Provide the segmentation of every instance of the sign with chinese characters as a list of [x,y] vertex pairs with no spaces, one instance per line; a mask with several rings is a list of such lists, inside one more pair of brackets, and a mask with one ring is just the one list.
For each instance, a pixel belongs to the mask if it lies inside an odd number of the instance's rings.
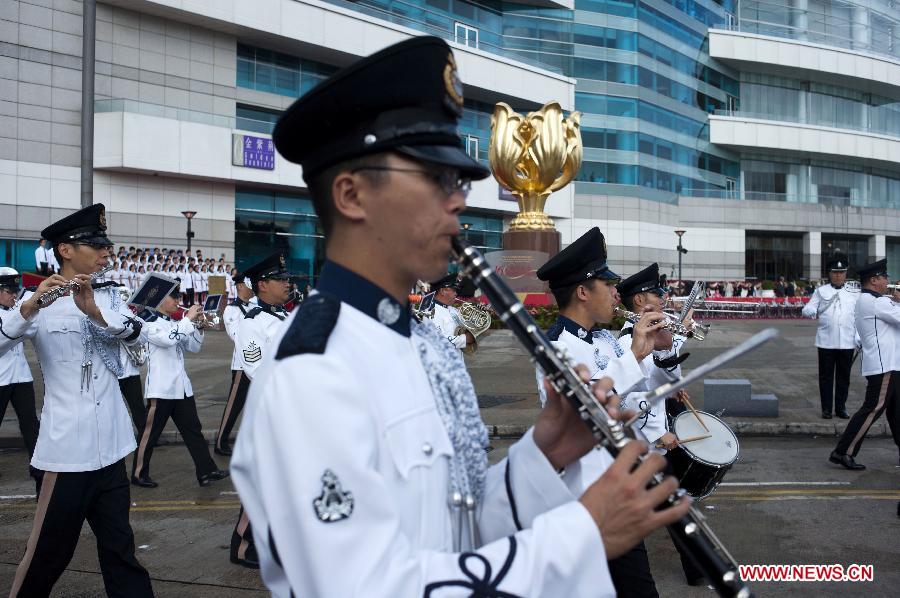
[[268,138],[233,133],[233,148],[232,163],[236,166],[268,170],[275,170],[275,149],[273,141]]

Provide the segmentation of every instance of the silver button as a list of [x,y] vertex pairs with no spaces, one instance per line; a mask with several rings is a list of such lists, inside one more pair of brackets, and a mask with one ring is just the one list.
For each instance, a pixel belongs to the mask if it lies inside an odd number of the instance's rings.
[[367,134],[364,138],[364,144],[368,146],[373,144],[377,141],[377,137],[375,135],[371,134]]
[[98,379],[98,375],[96,373],[93,377],[95,380]]
[[422,447],[422,451],[426,456],[430,456],[431,455],[433,451],[433,447],[428,443],[424,443]]

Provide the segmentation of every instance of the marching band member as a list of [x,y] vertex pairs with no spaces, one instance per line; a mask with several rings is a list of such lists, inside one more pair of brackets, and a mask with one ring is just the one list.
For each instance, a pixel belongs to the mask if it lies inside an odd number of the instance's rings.
[[[301,164],[325,233],[327,257],[315,292],[293,312],[254,371],[245,417],[232,460],[236,485],[251,518],[264,580],[274,596],[435,596],[447,593],[510,595],[611,596],[614,592],[605,563],[606,556],[618,556],[654,528],[686,512],[687,503],[655,513],[653,506],[676,487],[673,480],[648,493],[645,479],[662,464],[656,455],[630,473],[641,443],[631,443],[601,481],[582,493],[576,460],[593,445],[592,436],[567,403],[552,391],[535,427],[510,449],[508,459],[487,468],[487,437],[464,361],[430,322],[412,319],[407,295],[417,279],[429,280],[446,271],[448,253],[471,180],[485,178],[489,171],[462,151],[456,127],[464,103],[451,49],[439,37],[417,36],[385,49],[341,71],[298,100],[280,119],[273,133],[277,150],[287,159]],[[594,387],[598,402],[606,403],[610,383],[603,381]],[[627,501],[621,485],[625,480],[638,495]],[[568,485],[556,471],[572,465]]]
[[[11,403],[16,414],[21,435],[30,458],[33,457],[39,431],[32,374],[24,352],[23,344],[17,344],[0,356],[0,423],[5,415],[7,406]],[[20,287],[20,275],[14,268],[0,267],[0,317],[9,313],[15,306]],[[35,481],[37,494],[40,494],[42,472],[29,465],[29,473]]]
[[228,470],[220,470],[210,455],[208,446],[203,436],[190,380],[185,369],[184,352],[196,353],[200,351],[204,338],[203,332],[194,324],[201,312],[203,306],[195,305],[189,308],[180,321],[172,320],[172,316],[179,310],[180,292],[176,286],[157,308],[157,313],[147,318],[144,327],[149,350],[145,394],[147,398],[147,421],[142,431],[140,442],[134,456],[132,484],[147,488],[155,488],[159,484],[150,478],[150,462],[157,441],[171,416],[191,455],[199,485],[204,486],[229,476]]
[[[273,340],[288,314],[283,307],[289,298],[291,289],[290,276],[286,269],[283,255],[276,253],[245,270],[243,284],[250,282],[252,291],[256,294],[257,305],[248,311],[238,325],[236,331],[236,347],[240,348],[242,361],[241,370],[249,385],[264,355],[268,355],[274,349]],[[259,562],[249,518],[242,506],[230,543],[230,562],[250,568],[259,568]]]
[[900,340],[900,290],[895,289],[892,295],[887,294],[888,276],[886,258],[858,269],[862,290],[856,305],[855,320],[856,328],[862,343],[861,363],[861,373],[868,381],[863,405],[851,418],[829,460],[851,470],[864,470],[865,466],[855,461],[869,428],[884,412],[896,444],[900,450],[900,350],[897,345]]
[[[536,272],[539,279],[547,281],[559,307],[559,318],[547,331],[548,339],[564,347],[575,362],[587,364],[594,379],[609,375],[622,398],[634,387],[642,387],[648,371],[645,361],[654,347],[661,323],[653,325],[648,315],[642,319],[636,332],[636,342],[624,347],[608,330],[598,328],[596,324],[610,322],[613,318],[613,309],[620,302],[616,284],[620,278],[608,268],[605,239],[599,229],[594,227],[547,262]],[[618,594],[634,596],[655,596],[656,592],[644,543],[640,542],[629,551],[608,563],[613,584]],[[605,449],[596,448],[580,459],[585,488],[596,480],[612,465],[613,459]],[[538,368],[538,385],[542,404],[547,402],[542,373]]]
[[452,345],[461,350],[475,343],[475,339],[471,332],[464,329],[463,334],[456,334],[456,330],[460,327],[462,319],[457,308],[452,305],[458,294],[457,274],[448,274],[430,285],[431,290],[435,292],[434,314],[433,321],[443,335]]
[[855,320],[855,311],[860,292],[852,292],[845,286],[848,264],[847,257],[837,253],[827,265],[830,280],[830,284],[819,286],[801,312],[805,318],[818,318],[816,341],[818,356],[819,385],[822,419],[832,419],[832,405],[836,416],[843,419],[849,418],[846,408],[853,354],[857,338]]
[[228,397],[217,434],[214,449],[215,453],[224,456],[230,456],[232,452],[230,441],[230,433],[243,409],[250,380],[243,372],[243,360],[240,346],[237,340],[237,330],[247,313],[256,306],[257,302],[249,281],[244,274],[235,272],[229,279],[235,287],[236,297],[224,310],[222,318],[225,330],[234,345],[231,364],[231,381]]
[[[31,465],[45,472],[32,531],[14,579],[10,596],[47,596],[72,557],[86,518],[96,538],[100,566],[107,595],[131,598],[153,595],[149,575],[136,558],[133,532],[128,519],[130,500],[124,457],[135,449],[134,435],[116,379],[123,369],[118,356],[118,342],[139,343],[141,324],[123,304],[117,290],[110,286],[94,291],[90,277],[109,261],[111,243],[107,237],[104,204],[93,204],[50,225],[41,232],[61,260],[61,272],[43,280],[34,294],[10,312],[0,312],[0,352],[5,352],[26,338],[32,339],[44,378],[44,396],[40,430]],[[68,285],[77,280],[77,293],[56,298],[46,294]]]
[[[678,438],[669,430],[666,403],[667,399],[661,399],[654,405],[648,405],[644,399],[646,392],[681,377],[681,364],[689,354],[679,355],[679,348],[686,338],[677,336],[666,330],[658,330],[653,351],[645,357],[643,363],[648,376],[625,397],[621,407],[645,413],[638,424],[653,449],[665,455],[678,446]],[[629,311],[639,314],[650,312],[661,313],[665,304],[665,276],[660,276],[657,262],[618,283],[617,289],[624,307]],[[689,585],[696,586],[705,584],[703,573],[672,539],[679,554],[684,574]],[[648,561],[637,559],[631,564],[634,568],[647,566],[642,577],[646,584],[643,592],[630,588],[629,595],[654,595],[656,591]],[[625,322],[619,337],[619,342],[625,350],[630,349],[635,331],[633,323]],[[686,390],[681,389],[670,398],[680,402],[689,397]],[[631,571],[631,577],[636,578],[636,571]]]

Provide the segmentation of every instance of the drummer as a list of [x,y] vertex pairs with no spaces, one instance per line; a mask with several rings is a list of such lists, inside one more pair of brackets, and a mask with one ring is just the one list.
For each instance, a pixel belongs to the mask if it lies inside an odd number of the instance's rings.
[[[681,363],[688,357],[688,353],[678,354],[685,337],[674,337],[670,331],[659,330],[653,352],[644,359],[643,365],[647,375],[642,386],[637,387],[623,399],[622,406],[644,413],[636,425],[642,430],[652,448],[664,454],[678,446],[678,439],[673,432],[669,431],[665,400],[659,399],[650,405],[644,398],[645,392],[681,377]],[[622,303],[628,311],[640,314],[647,312],[661,312],[665,303],[666,289],[664,277],[660,277],[658,263],[653,264],[620,282],[617,287]],[[697,586],[706,584],[702,572],[672,538],[678,553],[688,585]],[[626,351],[630,347],[634,326],[627,320],[619,335],[619,343]],[[690,400],[687,392],[682,389],[670,397],[679,401]]]

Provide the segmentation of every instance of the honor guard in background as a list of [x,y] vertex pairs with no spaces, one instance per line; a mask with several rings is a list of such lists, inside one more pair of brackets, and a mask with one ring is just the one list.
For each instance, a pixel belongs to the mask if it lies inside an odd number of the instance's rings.
[[461,326],[462,319],[457,309],[453,304],[458,294],[458,283],[456,274],[449,274],[430,284],[431,290],[435,292],[433,321],[443,335],[452,345],[461,350],[475,343],[475,339],[471,332],[463,328],[463,334],[455,334]]
[[856,328],[862,344],[861,357],[861,373],[868,380],[863,404],[850,420],[829,460],[850,470],[863,470],[865,466],[855,461],[869,428],[884,412],[896,444],[900,450],[900,346],[900,290],[894,290],[892,295],[888,293],[887,261],[883,259],[858,269],[862,290],[856,305]]
[[149,347],[145,395],[147,399],[147,421],[142,433],[134,458],[132,484],[151,489],[158,485],[150,476],[150,461],[157,441],[170,417],[184,440],[195,466],[196,477],[200,486],[205,486],[229,476],[228,471],[219,469],[210,454],[209,448],[202,434],[191,382],[185,369],[185,352],[198,353],[201,349],[204,338],[203,331],[196,326],[195,321],[201,314],[202,306],[198,304],[190,307],[179,322],[170,317],[179,310],[180,292],[177,287],[161,302],[155,315],[147,318],[143,328]]
[[106,236],[106,221],[103,203],[79,210],[41,231],[59,257],[61,272],[42,281],[34,294],[11,311],[0,312],[0,353],[29,337],[34,344],[44,379],[44,397],[40,430],[31,465],[45,472],[33,526],[9,596],[47,596],[72,557],[85,519],[96,537],[99,560],[107,595],[131,598],[153,595],[149,575],[135,558],[133,533],[128,519],[130,504],[129,487],[124,458],[135,449],[134,432],[116,380],[122,372],[118,343],[139,343],[141,323],[126,307],[114,287],[93,290],[90,276],[108,263],[112,244]]
[[847,257],[837,253],[827,265],[830,280],[830,284],[819,286],[801,312],[803,316],[809,318],[819,318],[815,344],[818,352],[819,385],[822,417],[830,420],[833,413],[844,420],[849,418],[846,408],[853,354],[857,338],[855,320],[856,303],[860,296],[860,291],[848,289],[845,285],[848,265]]
[[[631,473],[642,443],[629,444],[604,478],[583,492],[576,462],[595,442],[572,408],[553,392],[533,429],[509,449],[509,458],[488,469],[485,450],[488,438],[462,357],[429,320],[413,320],[407,294],[417,280],[432,280],[447,271],[448,256],[471,180],[486,178],[488,170],[463,152],[456,126],[463,109],[463,90],[449,46],[440,38],[421,36],[391,46],[340,71],[295,102],[280,118],[273,135],[279,154],[301,166],[325,234],[326,257],[316,290],[289,318],[256,368],[232,462],[236,486],[251,519],[264,580],[275,597],[366,596],[375,597],[469,595],[611,596],[614,592],[605,563],[607,556],[618,556],[654,528],[686,512],[686,503],[656,513],[652,508],[677,486],[671,479],[661,491],[645,491],[646,481],[664,460],[655,454]],[[597,401],[616,403],[609,380],[595,385]],[[638,494],[626,501],[622,483]]]
[[223,311],[223,320],[225,331],[234,344],[231,366],[231,380],[228,397],[217,434],[214,450],[217,455],[230,456],[232,452],[230,441],[230,434],[243,409],[249,384],[249,379],[243,372],[243,361],[242,352],[236,338],[238,326],[247,314],[256,304],[256,300],[249,279],[245,278],[244,273],[236,273],[232,278],[237,296]]
[[[291,289],[290,275],[285,268],[285,261],[283,255],[276,253],[259,263],[247,269],[244,274],[251,284],[252,290],[256,294],[257,305],[251,308],[237,326],[235,346],[240,350],[242,372],[249,382],[253,377],[263,358],[275,350],[274,339],[288,314],[282,307],[288,301]],[[259,563],[251,527],[247,514],[242,507],[230,543],[230,562],[251,568],[259,568]]]
[[[669,430],[666,404],[668,398],[661,398],[653,404],[648,404],[644,399],[646,392],[681,378],[681,364],[690,354],[679,355],[679,348],[685,339],[681,337],[675,337],[668,330],[659,330],[656,334],[656,339],[652,353],[646,356],[643,364],[647,373],[646,379],[632,390],[623,400],[623,408],[646,413],[637,424],[655,450],[666,455],[678,446],[678,438]],[[665,276],[660,277],[658,263],[654,263],[619,283],[617,289],[625,309],[638,314],[650,312],[660,314],[665,304]],[[637,559],[624,569],[624,574],[635,586],[626,588],[622,595],[656,595],[655,586],[645,554],[643,559]],[[692,586],[704,585],[705,579],[702,572],[673,539],[674,546],[678,552],[687,583]],[[634,325],[626,321],[619,335],[619,341],[623,348],[630,349],[634,333]],[[682,390],[669,397],[679,402],[689,397],[686,390]]]
[[[662,324],[652,324],[649,315],[639,323],[636,342],[627,347],[622,346],[610,331],[596,326],[612,321],[614,308],[620,300],[615,284],[621,279],[608,268],[605,239],[599,229],[594,227],[547,262],[536,272],[539,279],[547,281],[559,307],[559,318],[547,331],[548,338],[564,348],[574,361],[587,365],[592,379],[608,376],[612,379],[616,389],[623,398],[633,387],[644,388],[644,382],[649,373],[645,360],[656,344],[656,337]],[[624,554],[609,561],[608,566],[617,595],[657,597],[645,546],[642,541]],[[579,461],[585,488],[600,478],[614,461],[605,449],[596,447]],[[538,370],[538,386],[542,403],[547,403],[542,371]],[[656,321],[664,317],[658,312]]]
[[[32,374],[24,352],[23,344],[19,343],[0,355],[0,421],[1,423],[10,402],[16,414],[21,435],[30,458],[33,457],[38,435],[39,426],[36,414],[36,408]],[[0,267],[0,320],[16,306],[16,299],[20,290],[20,275],[14,268]],[[30,465],[29,472],[35,482],[37,491],[39,495],[42,472]]]

